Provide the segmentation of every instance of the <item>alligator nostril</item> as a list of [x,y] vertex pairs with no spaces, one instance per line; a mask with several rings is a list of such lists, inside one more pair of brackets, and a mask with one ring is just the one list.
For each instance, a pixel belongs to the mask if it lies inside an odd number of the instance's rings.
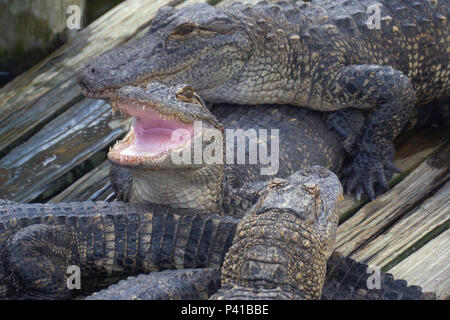
[[91,71],[91,73],[95,73],[95,68],[92,68]]

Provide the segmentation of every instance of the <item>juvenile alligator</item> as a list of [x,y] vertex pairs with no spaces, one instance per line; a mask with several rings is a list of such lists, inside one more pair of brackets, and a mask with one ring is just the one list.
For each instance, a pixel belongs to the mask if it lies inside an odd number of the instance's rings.
[[[279,103],[296,105],[327,112],[328,125],[334,130],[353,159],[342,171],[347,191],[355,190],[358,196],[364,191],[372,198],[388,187],[387,183],[396,169],[393,163],[395,150],[392,142],[408,120],[415,104],[421,105],[431,101],[450,97],[450,54],[449,1],[427,0],[314,0],[309,3],[300,2],[293,6],[283,2],[272,5],[266,1],[253,5],[235,3],[222,7],[216,7],[203,3],[184,7],[178,10],[170,7],[162,7],[153,21],[149,31],[143,38],[103,54],[90,62],[80,73],[80,81],[85,95],[98,98],[106,98],[125,85],[139,85],[154,81],[170,84],[189,83],[206,101],[245,104]],[[361,130],[355,130],[354,123],[359,121],[362,112],[368,115]]]
[[[312,167],[293,174],[285,179],[277,178],[271,181],[259,200],[246,214],[238,224],[233,244],[226,255],[221,271],[221,288],[210,299],[317,299],[321,297],[325,299],[421,299],[432,298],[432,294],[422,294],[420,287],[415,286],[407,287],[404,280],[393,280],[391,275],[381,274],[381,289],[367,290],[367,266],[335,253],[328,259],[333,247],[336,233],[338,217],[336,206],[342,194],[342,188],[336,175],[321,167]],[[86,299],[135,299],[204,298],[217,291],[219,284],[219,269],[188,269],[171,273],[167,271],[157,272],[128,279],[92,295]]]

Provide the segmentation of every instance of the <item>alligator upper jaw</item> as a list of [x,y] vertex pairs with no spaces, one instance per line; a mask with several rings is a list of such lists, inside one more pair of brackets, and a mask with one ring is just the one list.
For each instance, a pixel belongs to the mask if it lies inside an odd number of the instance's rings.
[[100,90],[91,90],[81,84],[80,83],[81,88],[81,92],[85,97],[97,99],[108,99],[112,97],[117,90],[117,88],[107,88]]

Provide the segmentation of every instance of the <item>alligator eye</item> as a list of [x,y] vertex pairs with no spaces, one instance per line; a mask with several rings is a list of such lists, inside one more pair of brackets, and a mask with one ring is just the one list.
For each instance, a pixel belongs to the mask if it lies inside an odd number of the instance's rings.
[[190,86],[185,86],[177,92],[176,96],[177,98],[178,99],[185,102],[192,102],[192,101],[194,97],[194,89]]
[[184,36],[189,34],[193,32],[197,27],[197,25],[192,23],[187,23],[180,25],[173,30],[172,35]]

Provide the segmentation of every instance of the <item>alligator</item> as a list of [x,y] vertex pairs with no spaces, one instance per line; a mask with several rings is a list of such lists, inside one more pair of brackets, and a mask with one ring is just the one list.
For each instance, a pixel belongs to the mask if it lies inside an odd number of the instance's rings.
[[166,269],[219,266],[223,260],[224,248],[229,247],[233,238],[237,221],[231,217],[214,214],[208,215],[200,215],[193,211],[172,210],[168,207],[148,206],[119,202],[87,202],[40,204],[21,204],[4,205],[0,207],[0,297],[19,299],[59,299],[73,297],[79,290],[69,290],[67,284],[69,266],[79,267],[83,283],[88,283],[90,278],[111,277],[124,274],[146,273],[161,269]]
[[368,290],[369,276],[366,265],[358,263],[335,252],[331,255],[335,239],[338,221],[337,204],[342,195],[342,187],[336,175],[322,167],[315,166],[295,173],[285,179],[277,178],[273,179],[255,205],[251,207],[238,224],[232,246],[228,249],[220,273],[218,268],[192,269],[157,272],[130,278],[85,298],[89,300],[168,299],[235,299],[291,299],[428,299],[433,298],[433,294],[423,293],[418,286],[407,286],[405,280],[393,280],[392,274],[380,274],[380,288]]
[[[264,1],[257,4],[233,3],[219,8],[202,2],[178,9],[166,6],[159,10],[146,34],[134,42],[120,46],[93,59],[80,71],[79,80],[86,97],[107,98],[124,85],[140,85],[153,81],[174,85],[178,83],[189,83],[208,103],[262,104],[291,104],[325,112],[328,126],[337,134],[351,160],[340,173],[347,192],[355,192],[358,198],[365,193],[372,199],[389,188],[387,183],[395,172],[400,170],[393,164],[395,149],[393,143],[413,112],[414,106],[450,97],[450,31],[448,21],[450,6],[449,1],[427,0],[313,0],[292,5],[282,1],[275,4]],[[355,130],[359,121],[364,116],[360,130]]]

